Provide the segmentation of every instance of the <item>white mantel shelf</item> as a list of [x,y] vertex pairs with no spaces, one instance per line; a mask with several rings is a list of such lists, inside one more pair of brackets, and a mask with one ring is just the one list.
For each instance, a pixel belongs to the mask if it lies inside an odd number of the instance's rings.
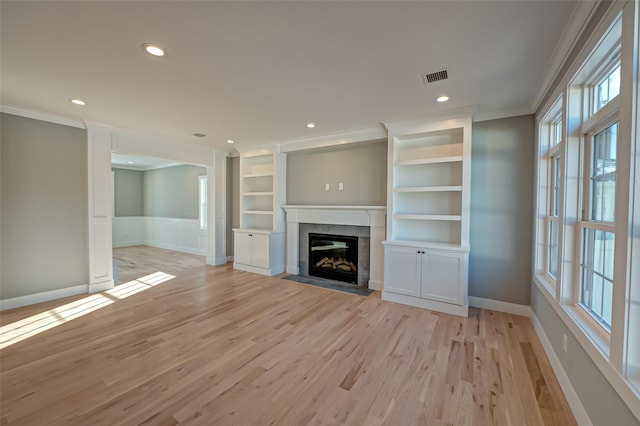
[[349,205],[285,205],[282,207],[286,210],[292,209],[331,210],[379,210],[386,211],[387,206],[371,206]]
[[384,273],[383,268],[384,261],[382,241],[386,239],[386,206],[323,205],[285,205],[281,207],[286,211],[287,233],[287,261],[286,272],[293,274],[299,274],[299,224],[304,223],[366,226],[370,227],[370,255],[369,288],[376,290],[382,290]]

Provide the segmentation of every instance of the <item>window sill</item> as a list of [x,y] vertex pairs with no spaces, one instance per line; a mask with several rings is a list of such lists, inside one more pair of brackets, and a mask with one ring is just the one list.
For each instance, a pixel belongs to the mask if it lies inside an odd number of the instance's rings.
[[535,277],[540,285],[539,286],[547,291],[551,297],[555,299],[556,289],[556,282],[550,277],[549,277],[547,273],[541,272],[537,272]]

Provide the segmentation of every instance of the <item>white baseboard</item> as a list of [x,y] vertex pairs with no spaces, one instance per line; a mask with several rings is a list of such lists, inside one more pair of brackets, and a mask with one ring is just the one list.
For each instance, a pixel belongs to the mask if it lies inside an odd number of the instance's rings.
[[114,244],[113,247],[114,248],[119,248],[136,246],[143,245],[149,245],[144,241],[139,241],[135,242],[130,242]]
[[234,262],[233,267],[235,269],[258,274],[269,276],[273,276],[281,273],[285,271],[284,266],[280,267],[270,268],[263,268]]
[[368,288],[373,290],[377,290],[382,291],[383,289],[383,281],[369,280],[368,284]]
[[108,290],[114,288],[115,284],[114,280],[109,280],[105,281],[91,284],[89,284],[88,288],[88,292],[91,293],[96,293]]
[[492,310],[521,316],[530,317],[532,313],[531,307],[527,305],[523,305],[506,302],[490,299],[481,298],[472,296],[469,296],[469,305],[476,308]]
[[468,317],[468,306],[464,305],[458,305],[410,296],[395,293],[386,291],[382,291],[382,300],[421,308],[464,317]]
[[166,244],[154,242],[147,241],[137,245],[144,245],[163,249],[175,251],[184,253],[197,255],[201,256],[205,256],[208,254],[191,248],[185,247],[176,246],[171,244]]
[[8,299],[0,300],[0,311],[6,310],[53,300],[81,294],[87,294],[89,285],[85,284],[54,290],[18,297]]
[[287,266],[286,268],[286,272],[290,274],[297,275],[299,274],[299,268],[296,266]]
[[556,376],[569,405],[579,426],[592,426],[592,423],[577,394],[561,364],[559,359],[556,354],[551,343],[546,334],[541,324],[533,312],[531,312],[530,318],[538,337],[549,360],[552,368]]

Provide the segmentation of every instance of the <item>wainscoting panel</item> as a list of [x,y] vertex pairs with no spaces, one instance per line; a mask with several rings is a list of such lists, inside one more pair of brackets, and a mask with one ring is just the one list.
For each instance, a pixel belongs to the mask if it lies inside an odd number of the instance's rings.
[[206,256],[208,237],[207,231],[200,231],[198,220],[171,218],[141,217],[116,217],[113,221],[113,248],[137,245],[145,245],[177,251],[181,252]]
[[113,237],[113,241],[114,247],[123,247],[128,246],[141,245],[145,243],[145,217],[124,217],[122,218],[114,218],[113,227],[114,234]]

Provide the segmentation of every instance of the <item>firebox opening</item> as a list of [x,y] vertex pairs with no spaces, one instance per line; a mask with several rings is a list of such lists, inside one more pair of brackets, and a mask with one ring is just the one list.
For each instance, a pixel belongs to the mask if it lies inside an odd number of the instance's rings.
[[351,283],[357,283],[358,271],[357,273],[358,257],[358,237],[323,234],[309,233],[309,275]]

